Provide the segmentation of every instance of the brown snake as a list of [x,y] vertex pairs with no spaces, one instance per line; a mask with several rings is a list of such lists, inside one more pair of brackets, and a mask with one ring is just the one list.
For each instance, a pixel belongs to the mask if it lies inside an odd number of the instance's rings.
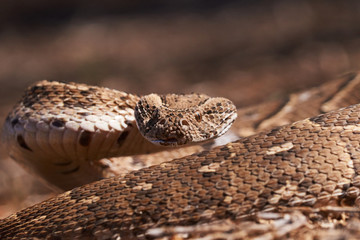
[[[0,220],[0,238],[5,239],[36,238],[59,239],[87,238],[112,239],[149,238],[149,229],[164,226],[190,225],[224,219],[238,219],[260,210],[273,211],[280,207],[313,206],[360,206],[360,176],[358,176],[360,163],[359,147],[360,143],[360,104],[351,106],[250,136],[214,149],[129,173],[124,176],[106,179],[77,188]],[[330,99],[335,104],[337,99]],[[323,103],[330,100],[326,98]]]
[[107,169],[100,163],[104,157],[124,156],[170,150],[159,145],[166,145],[175,146],[206,141],[224,134],[229,128],[236,118],[236,108],[231,101],[224,98],[212,98],[203,94],[160,95],[152,94],[142,97],[111,89],[74,83],[67,84],[58,82],[40,81],[29,87],[20,101],[6,119],[2,134],[8,147],[9,155],[21,164],[56,187],[65,190],[101,179],[107,176]]

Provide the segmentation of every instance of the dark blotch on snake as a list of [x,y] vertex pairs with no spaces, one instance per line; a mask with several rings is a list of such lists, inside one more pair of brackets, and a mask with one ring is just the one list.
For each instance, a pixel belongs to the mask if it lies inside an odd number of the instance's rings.
[[118,137],[117,142],[119,145],[120,147],[126,139],[129,133],[129,131],[125,131]]
[[21,147],[30,151],[32,151],[32,150],[26,143],[22,135],[17,135],[17,141],[18,143]]
[[70,174],[75,172],[79,170],[80,166],[76,166],[75,168],[67,171],[63,171],[62,174]]
[[63,120],[55,119],[57,120],[52,121],[51,124],[53,127],[59,128],[64,127],[65,123]]
[[87,131],[83,131],[80,136],[79,140],[79,144],[85,147],[88,146],[89,146],[89,145],[91,141],[92,136],[91,132]]
[[72,162],[73,161],[68,161],[68,162],[54,163],[52,163],[56,166],[66,166],[71,164]]
[[79,92],[81,93],[80,94],[83,96],[87,96],[91,94],[91,92],[89,91],[84,90]]

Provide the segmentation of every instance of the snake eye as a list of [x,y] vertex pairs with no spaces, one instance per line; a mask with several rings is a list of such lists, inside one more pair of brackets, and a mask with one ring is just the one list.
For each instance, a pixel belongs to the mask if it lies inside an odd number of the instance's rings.
[[201,122],[202,118],[202,117],[201,113],[197,112],[195,114],[195,118],[197,122]]

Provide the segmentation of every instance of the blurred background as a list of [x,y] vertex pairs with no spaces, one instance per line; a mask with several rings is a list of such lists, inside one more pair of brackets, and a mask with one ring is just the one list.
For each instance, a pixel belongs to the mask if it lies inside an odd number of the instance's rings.
[[[202,92],[214,96],[230,97],[238,108],[285,96],[291,92],[298,91],[335,78],[339,75],[359,68],[360,58],[360,2],[356,0],[310,0],[306,1],[268,0],[221,0],[165,1],[161,0],[133,1],[104,0],[100,5],[88,1],[76,0],[53,0],[15,1],[5,0],[0,3],[0,124],[28,85],[42,79],[80,82],[108,87],[137,94],[179,92]],[[54,195],[50,190],[26,173],[7,157],[6,149],[2,148],[0,154],[0,218]]]

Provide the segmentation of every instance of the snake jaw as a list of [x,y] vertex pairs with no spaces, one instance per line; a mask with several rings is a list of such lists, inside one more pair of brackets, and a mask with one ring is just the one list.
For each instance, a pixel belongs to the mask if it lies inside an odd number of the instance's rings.
[[166,139],[159,139],[150,141],[152,142],[152,143],[164,146],[172,146],[181,145],[180,143],[179,145],[178,139],[174,138],[170,138]]
[[[150,129],[144,137],[149,141],[154,144],[157,145],[165,146],[174,147],[187,144],[192,143],[191,136],[188,136],[181,133],[177,131],[173,131],[169,132],[170,131],[160,132],[159,134],[158,125],[157,127],[156,125],[151,128]],[[155,137],[151,136],[155,135]]]
[[[233,114],[229,114],[225,119],[228,123],[224,128],[219,131],[221,132],[218,132],[218,136],[222,136],[224,134],[229,130],[232,125],[232,123],[236,120],[237,116],[237,114],[235,111]],[[216,135],[215,137],[217,137]]]

